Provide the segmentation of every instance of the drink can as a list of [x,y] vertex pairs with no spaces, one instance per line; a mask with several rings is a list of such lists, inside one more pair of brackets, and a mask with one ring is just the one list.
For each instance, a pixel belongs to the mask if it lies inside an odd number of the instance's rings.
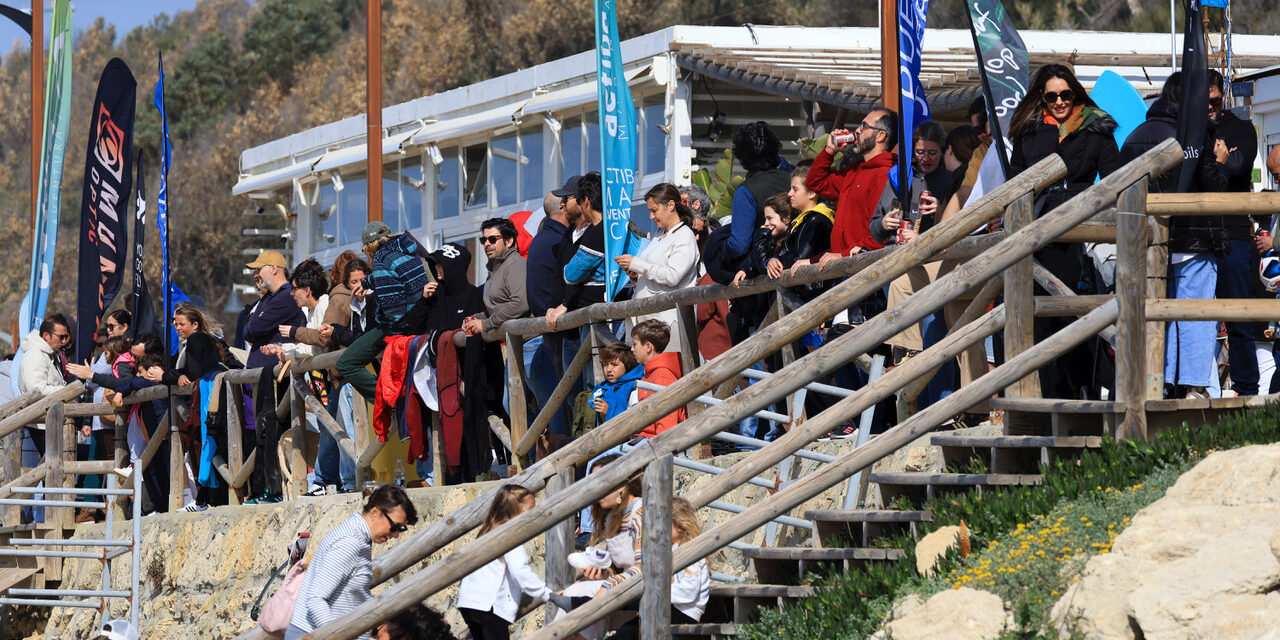
[[1269,231],[1267,230],[1261,230],[1257,235],[1261,237],[1270,237],[1271,235]]
[[843,132],[845,133],[832,134],[833,142],[836,145],[851,144],[857,140],[856,134],[852,132]]
[[928,190],[923,190],[921,193],[921,197],[922,201],[925,197],[931,197],[932,195],[930,191]]

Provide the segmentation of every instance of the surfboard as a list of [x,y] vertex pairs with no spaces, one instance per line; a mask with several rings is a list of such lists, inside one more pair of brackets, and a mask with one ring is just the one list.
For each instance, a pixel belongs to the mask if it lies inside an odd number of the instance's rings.
[[1107,70],[1100,75],[1089,95],[1098,106],[1116,120],[1118,126],[1114,133],[1118,148],[1122,146],[1129,135],[1136,127],[1145,121],[1148,106],[1132,85],[1115,71]]

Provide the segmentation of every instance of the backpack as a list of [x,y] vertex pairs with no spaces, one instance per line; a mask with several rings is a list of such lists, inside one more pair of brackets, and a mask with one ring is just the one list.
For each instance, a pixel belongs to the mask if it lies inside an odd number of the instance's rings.
[[702,261],[707,272],[715,283],[727,286],[732,282],[741,262],[741,258],[735,259],[731,256],[727,245],[731,234],[731,225],[723,225],[710,233],[702,252]]
[[[309,532],[300,532],[297,539],[288,547],[289,558],[276,569],[262,589],[250,613],[251,619],[257,621],[263,630],[272,635],[283,635],[289,626],[295,604],[303,581],[308,561],[303,559],[309,538]],[[267,602],[265,607],[260,607],[263,598],[275,579],[287,566],[289,570],[280,587]]]

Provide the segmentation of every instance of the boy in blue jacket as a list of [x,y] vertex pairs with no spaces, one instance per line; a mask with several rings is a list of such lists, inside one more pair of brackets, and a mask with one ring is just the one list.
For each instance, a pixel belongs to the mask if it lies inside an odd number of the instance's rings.
[[624,412],[628,406],[636,401],[636,382],[644,376],[644,367],[638,364],[629,346],[622,342],[616,342],[605,347],[598,356],[601,364],[605,380],[596,386],[591,395],[591,405],[597,413],[597,426]]

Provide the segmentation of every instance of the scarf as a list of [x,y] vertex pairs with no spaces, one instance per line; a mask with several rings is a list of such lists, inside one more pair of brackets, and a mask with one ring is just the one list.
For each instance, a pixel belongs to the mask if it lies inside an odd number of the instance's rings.
[[1099,117],[1099,112],[1094,108],[1087,105],[1075,105],[1065,120],[1060,122],[1052,115],[1048,109],[1044,110],[1043,123],[1058,126],[1059,142]]

